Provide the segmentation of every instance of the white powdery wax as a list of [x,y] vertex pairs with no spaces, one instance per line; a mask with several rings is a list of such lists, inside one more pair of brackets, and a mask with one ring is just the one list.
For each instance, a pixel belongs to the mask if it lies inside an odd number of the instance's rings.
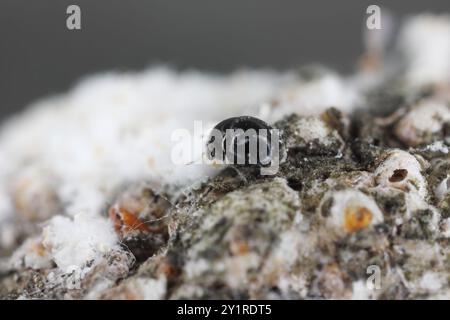
[[56,265],[62,270],[68,270],[74,267],[80,268],[85,267],[85,263],[97,260],[117,246],[117,239],[113,229],[113,225],[106,218],[100,217],[92,217],[86,214],[78,214],[72,219],[67,217],[57,216],[53,217],[43,231],[43,245],[48,252],[50,252]]

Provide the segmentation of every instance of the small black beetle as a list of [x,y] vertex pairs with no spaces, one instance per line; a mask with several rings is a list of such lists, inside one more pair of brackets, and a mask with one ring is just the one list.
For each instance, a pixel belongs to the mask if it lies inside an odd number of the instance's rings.
[[241,116],[226,119],[217,124],[212,131],[209,137],[207,145],[207,155],[210,160],[215,159],[228,163],[242,165],[250,165],[265,166],[270,165],[272,158],[272,150],[271,141],[273,128],[263,121],[259,119],[249,116]]

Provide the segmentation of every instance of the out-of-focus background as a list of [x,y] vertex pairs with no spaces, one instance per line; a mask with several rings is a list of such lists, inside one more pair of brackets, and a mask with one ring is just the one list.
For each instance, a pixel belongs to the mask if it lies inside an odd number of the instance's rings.
[[[350,72],[363,49],[361,32],[368,5],[375,4],[389,8],[396,18],[401,19],[411,13],[449,11],[450,5],[449,0],[379,1],[353,0],[340,1],[312,0],[305,1],[291,0],[256,0],[234,1],[200,0],[179,1],[163,0],[0,0],[0,119],[20,110],[35,99],[64,91],[83,76],[101,71],[114,70],[139,70],[155,63],[167,63],[181,69],[193,68],[205,71],[226,72],[242,67],[266,67],[282,70],[304,64],[319,62],[343,72]],[[80,5],[82,30],[71,31],[66,28],[66,7],[71,4]]]

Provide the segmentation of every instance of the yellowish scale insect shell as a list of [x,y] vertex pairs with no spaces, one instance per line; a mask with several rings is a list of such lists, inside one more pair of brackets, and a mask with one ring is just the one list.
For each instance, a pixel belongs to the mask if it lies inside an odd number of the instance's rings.
[[383,222],[383,214],[374,200],[369,196],[360,191],[352,189],[345,189],[337,191],[331,190],[325,195],[320,206],[319,207],[320,213],[328,226],[339,234],[347,234],[359,231],[369,227]]

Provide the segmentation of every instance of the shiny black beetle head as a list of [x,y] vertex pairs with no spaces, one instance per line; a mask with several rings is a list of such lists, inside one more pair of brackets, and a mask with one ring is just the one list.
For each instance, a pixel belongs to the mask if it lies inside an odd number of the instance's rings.
[[265,166],[270,165],[272,156],[272,150],[271,141],[273,128],[263,121],[259,119],[249,116],[243,116],[239,117],[233,117],[222,121],[215,126],[211,133],[207,143],[207,155],[210,160],[215,159],[229,164],[246,165],[244,166],[252,165]]

